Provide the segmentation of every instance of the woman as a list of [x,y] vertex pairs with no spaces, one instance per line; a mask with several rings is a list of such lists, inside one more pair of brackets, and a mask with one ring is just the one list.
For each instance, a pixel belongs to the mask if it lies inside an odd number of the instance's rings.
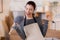
[[[48,22],[49,21],[45,20],[45,24],[41,25],[41,22],[40,20],[42,19],[38,20],[40,21],[40,25],[35,18],[34,15],[33,15],[36,8],[36,4],[32,1],[28,1],[25,7],[25,17],[24,22],[24,26],[34,23],[38,23],[40,29],[41,29],[41,32],[44,37],[46,34],[47,29],[48,27],[47,26]],[[45,26],[46,26],[46,27],[45,28]]]
[[[23,40],[25,40],[26,37],[23,27],[30,24],[34,23],[38,23],[35,18],[34,15],[33,15],[36,8],[36,4],[32,1],[31,1],[27,2],[27,3],[25,7],[25,15],[24,22],[19,21],[24,19],[21,19],[23,18],[18,16],[17,18],[14,18],[17,20],[15,20],[15,26],[13,26],[13,29],[15,29],[19,35],[21,36]],[[38,24],[41,30],[42,34],[44,32],[42,30],[44,29],[45,31],[45,28],[41,28],[42,27],[41,24]],[[18,27],[18,25],[16,25],[17,24],[21,25]],[[23,25],[22,26],[22,24],[23,24]],[[19,30],[18,31],[18,29],[19,29]],[[22,35],[20,35],[20,34],[21,34]],[[44,34],[43,35],[44,37]]]

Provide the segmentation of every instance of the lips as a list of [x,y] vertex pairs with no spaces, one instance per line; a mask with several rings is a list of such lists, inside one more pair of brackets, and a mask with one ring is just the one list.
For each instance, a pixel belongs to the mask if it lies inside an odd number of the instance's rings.
[[27,13],[27,15],[30,15],[30,13]]

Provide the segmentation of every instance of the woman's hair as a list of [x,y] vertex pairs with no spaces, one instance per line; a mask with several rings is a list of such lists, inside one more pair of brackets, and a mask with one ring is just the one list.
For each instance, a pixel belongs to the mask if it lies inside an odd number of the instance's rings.
[[35,11],[36,5],[34,1],[28,1],[26,5],[28,4],[33,6],[34,8]]

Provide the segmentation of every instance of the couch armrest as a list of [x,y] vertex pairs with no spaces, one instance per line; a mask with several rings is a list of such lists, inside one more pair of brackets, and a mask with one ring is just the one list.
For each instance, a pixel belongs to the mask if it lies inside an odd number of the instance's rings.
[[60,31],[49,29],[48,29],[45,37],[54,37],[52,38],[56,37],[54,38],[60,38]]

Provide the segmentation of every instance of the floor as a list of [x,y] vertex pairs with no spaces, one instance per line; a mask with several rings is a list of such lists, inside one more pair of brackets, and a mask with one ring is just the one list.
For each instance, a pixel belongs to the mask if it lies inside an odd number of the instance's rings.
[[56,38],[45,38],[45,40],[60,40],[60,39]]

